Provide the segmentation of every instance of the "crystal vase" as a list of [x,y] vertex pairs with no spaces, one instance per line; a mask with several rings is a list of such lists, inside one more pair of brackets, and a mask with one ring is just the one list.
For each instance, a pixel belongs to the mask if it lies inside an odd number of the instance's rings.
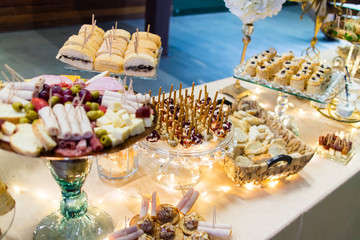
[[82,189],[83,184],[90,171],[93,157],[69,160],[45,160],[53,176],[60,187],[62,196],[60,204],[60,209],[44,218],[37,226],[34,231],[33,239],[38,240],[45,240],[54,239],[58,240],[65,239],[90,240],[105,239],[108,233],[111,233],[114,229],[113,223],[111,217],[99,208],[88,206],[87,194]]

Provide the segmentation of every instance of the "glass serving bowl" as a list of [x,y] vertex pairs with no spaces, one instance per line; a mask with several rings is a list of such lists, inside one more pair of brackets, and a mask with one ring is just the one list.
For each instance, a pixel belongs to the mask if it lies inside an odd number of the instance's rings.
[[179,145],[174,148],[168,145],[168,143],[164,141],[160,141],[153,143],[146,140],[141,141],[137,145],[142,151],[143,158],[154,159],[157,161],[157,168],[155,171],[155,177],[158,182],[173,189],[189,188],[197,184],[201,178],[200,166],[211,165],[215,162],[225,157],[226,153],[232,152],[232,144],[234,132],[234,128],[232,127],[230,132],[228,132],[225,138],[215,138],[210,142],[199,145],[193,145],[188,148],[185,148]]

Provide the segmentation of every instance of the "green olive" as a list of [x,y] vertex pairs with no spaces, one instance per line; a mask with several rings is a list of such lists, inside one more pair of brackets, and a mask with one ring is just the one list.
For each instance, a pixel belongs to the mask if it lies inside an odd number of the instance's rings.
[[77,85],[73,85],[80,90],[83,88],[78,84],[75,84]]
[[30,122],[28,118],[26,117],[21,117],[20,119],[19,117],[19,121],[20,125],[22,123],[29,123]]
[[59,104],[60,98],[57,96],[52,96],[49,100],[50,107],[51,106],[53,106],[57,104],[58,102]]
[[67,103],[66,101],[64,105],[68,104],[72,104],[72,102],[71,101],[67,101]]
[[112,146],[112,142],[109,136],[107,135],[103,135],[100,139],[100,141],[104,147],[108,147]]
[[73,95],[77,95],[75,94],[79,93],[80,89],[75,86],[73,86],[69,89],[72,91]]
[[94,102],[92,102],[90,106],[91,110],[99,110],[99,104]]
[[24,105],[25,112],[26,111],[33,110],[35,110],[35,109],[32,103],[28,103]]
[[14,102],[12,105],[13,109],[18,112],[21,112],[24,107],[20,102]]
[[30,110],[26,112],[25,117],[26,117],[30,120],[34,120],[38,118],[38,116],[37,112],[33,110]]
[[89,107],[91,108],[91,104],[93,103],[90,102],[86,102],[85,104]]
[[98,129],[95,133],[98,138],[100,139],[102,136],[107,134],[107,131],[104,129]]
[[90,110],[92,111],[87,112],[87,117],[88,115],[89,120],[93,121],[100,117],[97,111],[93,110]]
[[36,119],[32,121],[32,124],[36,123],[36,122],[40,120],[38,119]]
[[66,90],[68,88],[66,87],[62,87],[62,90]]
[[92,98],[93,99],[95,100],[98,99],[100,95],[99,91],[93,91],[91,92]]
[[95,111],[98,113],[99,117],[99,118],[103,116],[104,116],[104,112],[100,110]]

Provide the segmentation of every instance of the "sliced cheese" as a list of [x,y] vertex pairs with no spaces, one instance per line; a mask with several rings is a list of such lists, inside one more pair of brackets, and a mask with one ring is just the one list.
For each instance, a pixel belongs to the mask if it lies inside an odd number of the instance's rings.
[[130,130],[130,136],[134,136],[140,134],[145,131],[145,128],[143,120],[138,118],[134,118],[136,119],[131,119],[132,124],[129,126]]
[[119,116],[122,116],[124,114],[128,114],[126,110],[125,109],[121,109],[119,110],[115,113]]
[[109,133],[108,135],[112,142],[112,145],[113,147],[118,145],[122,143],[120,139],[116,138],[112,133]]
[[128,137],[129,139],[130,132],[130,128],[128,127],[125,127],[121,128],[115,128],[113,132],[112,133],[113,136],[122,142],[124,142]]
[[108,117],[106,116],[108,115],[105,115],[101,117],[96,120],[96,126],[101,127],[103,126],[112,124],[112,120]]
[[113,111],[114,112],[116,112],[122,109],[122,104],[119,102],[112,101],[114,102],[110,102],[108,108],[109,109]]
[[119,117],[119,118],[114,121],[113,122],[114,127],[116,127],[117,128],[126,126],[126,124],[124,120],[123,119]]
[[121,117],[124,121],[126,125],[127,126],[131,126],[132,124],[132,119],[131,119],[129,114],[127,113],[123,114],[122,113]]

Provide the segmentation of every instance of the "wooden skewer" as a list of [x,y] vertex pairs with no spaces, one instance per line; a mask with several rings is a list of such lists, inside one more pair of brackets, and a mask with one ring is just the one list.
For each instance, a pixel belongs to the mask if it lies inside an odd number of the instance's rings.
[[188,95],[188,91],[186,88],[185,92],[184,105],[185,109],[187,106],[187,101]]
[[172,93],[173,89],[173,85],[172,83],[171,88],[169,94],[168,100],[169,99],[170,101]]
[[179,185],[182,192],[183,197],[187,196],[186,195],[186,192],[185,191],[179,181]]
[[223,111],[222,107],[223,109],[223,105],[225,98],[224,96],[223,98],[219,109],[219,113],[216,120],[216,123],[218,123],[219,119],[220,116]]
[[84,40],[82,45],[82,49],[84,46],[86,41],[86,37],[87,29],[85,26],[85,30],[84,33],[85,31],[84,36]]
[[95,17],[94,19],[94,14],[92,14],[92,25],[94,25],[94,23]]
[[10,83],[10,81],[4,71],[1,71],[1,72],[3,75],[6,81]]
[[155,106],[155,97],[153,95],[152,100],[152,105]]
[[163,92],[162,97],[163,95],[162,100],[162,108],[164,108],[165,104],[165,92]]
[[149,38],[150,24],[148,24],[147,29],[147,38]]
[[[152,91],[150,89],[148,93],[150,98],[151,98]],[[145,99],[146,101],[146,97],[145,95]]]
[[161,130],[162,126],[163,113],[164,112],[160,111],[159,123],[159,127]]
[[162,88],[160,86],[158,96],[158,103],[160,103],[161,94]]
[[174,94],[173,103],[174,107],[176,107],[176,99],[177,101],[176,96],[176,90],[174,90]]
[[115,25],[115,30],[117,30],[117,26],[118,24],[116,20]]
[[11,73],[13,74],[21,80],[19,81],[23,81],[24,82],[25,80],[21,75],[9,66],[6,64],[4,65],[7,70]]
[[207,120],[210,109],[210,103],[206,108],[205,114],[204,117],[203,125],[205,126],[206,124],[206,120]]
[[227,109],[225,122],[228,122],[228,118],[230,113],[230,106],[228,106],[228,109]]
[[197,134],[197,119],[195,119],[194,126],[195,130],[195,134]]
[[223,124],[224,116],[225,112],[223,110],[221,113],[220,125],[220,129],[223,129]]
[[182,83],[180,83],[179,86],[179,98],[182,94]]
[[111,58],[112,50],[112,43],[113,41],[111,31],[110,33],[110,41],[109,39],[110,43],[110,47],[109,54]]
[[198,102],[200,102],[201,101],[202,89],[200,89],[198,98]]
[[194,93],[194,89],[195,81],[194,83],[193,81],[192,86],[191,97]]
[[212,118],[211,116],[209,119],[208,117],[208,123],[207,130],[207,134],[209,134],[211,124]]

